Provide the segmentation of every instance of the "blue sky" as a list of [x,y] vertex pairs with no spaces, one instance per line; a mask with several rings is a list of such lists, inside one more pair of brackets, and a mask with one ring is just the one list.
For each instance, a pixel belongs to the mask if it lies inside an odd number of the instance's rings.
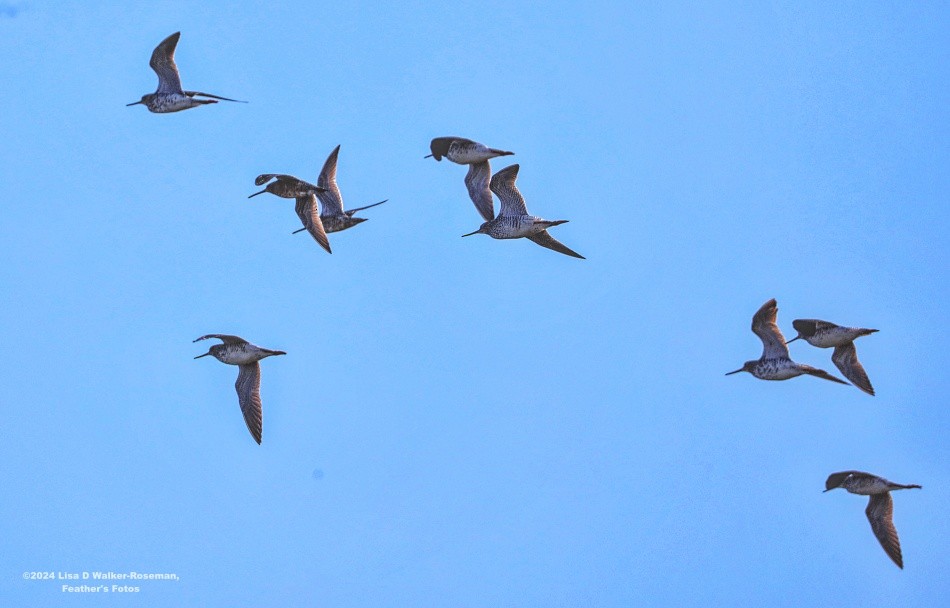
[[[13,606],[92,604],[144,605],[495,606],[870,605],[935,606],[950,595],[947,339],[943,304],[948,296],[948,9],[946,3],[714,3],[401,3],[200,3],[30,3],[0,4],[1,158],[0,286],[3,408],[0,603]],[[753,312],[770,297],[778,298],[780,328],[803,316],[881,329],[856,344],[878,396],[808,377],[774,383],[725,374],[762,351],[749,326]],[[460,237],[482,223],[463,189],[464,166],[423,160],[432,136],[459,135],[517,152],[492,167],[520,163],[519,187],[537,216],[570,220],[551,234],[589,259],[575,260],[526,242]],[[259,172],[283,172],[312,180],[335,145],[341,144],[338,179],[348,208],[389,199],[352,230],[331,235],[332,257],[302,234],[290,200],[250,195]],[[232,333],[289,355],[263,361],[264,441],[258,447],[245,429],[233,390],[237,369],[195,356],[207,349],[190,341],[205,333]],[[870,534],[861,496],[820,492],[829,472],[856,468],[924,488],[893,495],[906,570],[895,568]],[[185,87],[243,100],[163,116],[124,106],[156,88],[147,59],[158,41],[180,29],[177,59]],[[130,596],[71,597],[54,581],[21,580],[23,571],[177,572],[180,582],[145,582]],[[833,371],[829,352],[795,342],[792,358]]]

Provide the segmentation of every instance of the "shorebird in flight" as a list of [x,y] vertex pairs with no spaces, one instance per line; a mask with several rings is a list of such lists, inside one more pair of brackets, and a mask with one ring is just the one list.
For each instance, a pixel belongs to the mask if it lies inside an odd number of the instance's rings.
[[264,358],[276,355],[286,355],[284,351],[271,350],[256,346],[237,336],[218,334],[210,334],[197,338],[194,342],[211,338],[221,339],[223,343],[212,345],[207,353],[195,357],[195,359],[210,355],[226,364],[239,366],[239,373],[235,386],[241,410],[248,429],[256,442],[260,445],[262,436],[262,404],[260,396],[260,367],[258,362]]
[[431,140],[430,149],[432,153],[424,158],[434,157],[438,162],[444,157],[457,164],[470,165],[465,178],[465,184],[470,197],[478,211],[486,222],[494,220],[494,206],[490,187],[491,171],[489,159],[514,154],[513,152],[488,147],[482,144],[469,139],[457,137],[441,137]]
[[566,255],[582,259],[586,259],[558,241],[547,232],[547,228],[565,223],[569,220],[546,220],[528,214],[525,201],[515,184],[520,166],[515,164],[501,170],[491,177],[489,190],[499,197],[501,208],[498,216],[483,223],[479,229],[462,237],[466,237],[476,234],[486,234],[496,239],[505,239],[526,238],[542,246]]
[[[344,210],[343,201],[336,179],[338,157],[340,146],[338,145],[331,153],[327,159],[318,178],[319,191],[316,193],[321,205],[320,218],[326,232],[331,233],[345,230],[367,220],[368,218],[353,217],[356,212],[380,205],[388,201],[388,199],[362,207],[348,210]],[[294,234],[303,230],[294,231]]]
[[786,342],[776,323],[778,307],[774,298],[766,302],[754,315],[751,329],[761,340],[763,344],[763,351],[761,357],[757,360],[748,361],[739,369],[725,374],[730,375],[742,372],[748,372],[757,378],[765,380],[784,380],[805,374],[811,375],[838,383],[849,384],[825,371],[805,364],[796,363],[790,359],[789,352]]
[[877,329],[856,328],[840,326],[833,323],[815,319],[795,319],[792,325],[799,334],[787,343],[790,343],[801,338],[813,346],[824,348],[834,347],[832,361],[845,377],[855,386],[861,390],[873,396],[875,392],[862,364],[858,359],[854,340],[859,337],[875,333]]
[[[168,113],[180,111],[207,104],[213,104],[220,100],[242,103],[246,102],[195,91],[184,91],[182,87],[179,72],[174,59],[175,50],[180,37],[180,32],[176,32],[165,39],[154,49],[149,64],[159,77],[158,89],[154,93],[143,95],[140,101],[127,104],[127,106],[143,104],[153,113]],[[201,99],[197,97],[205,97],[213,99]]]
[[894,490],[915,488],[919,490],[922,486],[915,484],[905,485],[895,483],[881,477],[860,471],[845,471],[831,474],[826,481],[826,492],[838,488],[842,488],[854,494],[871,496],[865,511],[873,532],[888,556],[903,570],[903,563],[899,539],[893,520],[893,502],[890,492]]
[[513,155],[514,152],[491,148],[467,138],[449,136],[434,138],[430,143],[431,154],[423,158],[434,157],[438,162],[444,157],[457,164],[469,164],[476,163],[500,156]]
[[316,196],[325,192],[325,188],[311,184],[293,176],[284,174],[261,174],[255,180],[255,184],[259,186],[267,184],[264,190],[251,194],[248,199],[267,192],[282,198],[292,198],[296,200],[295,211],[304,227],[303,229],[308,231],[317,243],[329,253],[332,253],[326,231],[321,220]]
[[252,198],[258,195],[266,193],[270,193],[282,198],[294,198],[311,194],[316,194],[324,192],[324,188],[309,183],[294,176],[285,174],[261,174],[255,178],[255,184],[259,186],[267,184],[265,188],[248,196],[248,198]]

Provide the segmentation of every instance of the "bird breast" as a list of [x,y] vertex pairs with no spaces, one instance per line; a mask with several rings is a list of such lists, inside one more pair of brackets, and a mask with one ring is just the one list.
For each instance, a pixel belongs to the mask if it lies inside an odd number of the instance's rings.
[[871,495],[889,491],[889,485],[885,480],[878,478],[853,477],[845,481],[843,486],[848,492],[861,495]]
[[841,327],[836,327],[819,331],[814,335],[805,340],[813,346],[821,348],[828,348],[840,346],[851,342],[861,335],[861,330],[855,328]]
[[321,216],[321,220],[323,224],[325,232],[328,233],[338,232],[349,228],[361,222],[360,219],[350,217],[344,214],[339,215],[331,215]]
[[752,374],[759,379],[780,381],[795,377],[802,374],[790,360],[766,359],[759,362],[752,370]]
[[199,104],[189,97],[185,95],[173,94],[167,95],[157,95],[147,102],[147,106],[149,110],[155,113],[168,113],[180,111],[191,108]]
[[250,349],[245,348],[245,345],[222,345],[223,347],[212,353],[220,362],[232,365],[245,365],[260,360],[260,354]]
[[525,215],[526,216],[501,216],[490,222],[488,235],[493,238],[500,239],[512,239],[526,237],[540,232],[544,230],[544,225],[536,223],[537,218]]
[[482,162],[494,157],[485,146],[476,144],[460,144],[457,142],[453,142],[445,156],[451,161],[460,164],[469,164]]

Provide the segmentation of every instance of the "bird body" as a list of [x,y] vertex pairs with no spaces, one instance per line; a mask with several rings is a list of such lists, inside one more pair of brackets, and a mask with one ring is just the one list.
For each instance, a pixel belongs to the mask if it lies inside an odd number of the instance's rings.
[[513,152],[492,148],[478,142],[465,138],[448,136],[435,138],[430,142],[431,154],[425,157],[433,157],[439,162],[444,157],[457,164],[466,164],[479,163],[500,156],[513,155]]
[[778,381],[785,380],[805,374],[820,376],[824,373],[821,369],[814,368],[808,365],[795,362],[788,358],[769,358],[753,361],[754,365],[750,367],[747,371],[757,378],[763,380]]
[[249,195],[248,199],[264,193],[270,193],[282,198],[294,198],[323,193],[324,188],[310,183],[291,175],[281,174],[261,174],[255,180],[255,184],[259,186],[267,184],[264,190]]
[[157,93],[144,95],[140,103],[147,106],[148,110],[154,113],[169,113],[181,111],[202,105],[217,103],[217,101],[211,100],[196,99],[191,95],[176,92],[162,95]]
[[223,363],[231,365],[248,365],[256,362],[265,357],[280,354],[286,354],[276,351],[272,351],[258,347],[249,343],[226,343],[213,345],[209,350],[209,354]]
[[[183,91],[178,69],[174,59],[175,50],[180,37],[180,32],[176,32],[162,41],[153,51],[149,64],[158,76],[159,81],[157,89],[154,93],[143,95],[140,101],[127,104],[129,106],[141,104],[146,106],[152,113],[168,113],[181,111],[202,105],[217,103],[216,99],[242,103],[246,102],[195,91]],[[206,97],[212,99],[200,99]]]
[[776,322],[778,307],[775,299],[770,299],[753,315],[752,330],[763,342],[763,352],[759,359],[745,362],[742,368],[725,374],[730,375],[745,371],[760,379],[780,381],[807,374],[842,384],[848,384],[823,370],[808,365],[795,362],[791,360],[786,342]]
[[872,495],[893,490],[921,488],[920,485],[912,484],[908,485],[895,483],[877,475],[859,471],[845,471],[831,474],[826,481],[826,491],[838,488],[844,489],[851,493],[861,495]]
[[528,215],[520,215],[518,216],[500,216],[491,221],[485,223],[486,227],[484,233],[496,239],[506,239],[527,238],[545,231],[549,227],[559,225],[567,222],[567,220],[545,220],[539,217]]
[[893,522],[893,500],[889,492],[902,489],[919,489],[923,486],[915,484],[899,484],[869,473],[858,471],[845,471],[831,474],[826,481],[826,492],[838,488],[842,488],[853,494],[871,496],[865,512],[873,532],[884,550],[897,566],[903,569],[902,553],[897,532]]
[[871,329],[840,326],[829,322],[813,319],[797,319],[793,321],[793,326],[799,334],[789,342],[802,338],[813,346],[820,348],[838,347],[853,341],[859,337],[868,335],[877,332],[877,329]]
[[223,340],[221,344],[212,345],[207,353],[195,357],[195,359],[210,355],[226,364],[239,366],[239,373],[235,386],[239,399],[239,403],[248,429],[255,441],[260,445],[262,434],[262,404],[260,396],[260,367],[258,362],[264,358],[277,355],[286,355],[284,351],[271,350],[254,345],[237,336],[218,334],[210,334],[197,338],[194,342],[211,338]]
[[873,396],[875,392],[867,374],[858,358],[854,340],[859,337],[869,335],[879,330],[873,329],[840,326],[830,322],[814,319],[795,319],[792,325],[799,334],[788,343],[792,343],[800,338],[812,345],[821,348],[834,348],[832,361],[845,377],[855,386],[861,390]]
[[547,220],[528,214],[525,201],[515,184],[520,166],[515,164],[501,170],[490,178],[490,191],[499,197],[501,208],[498,216],[483,223],[477,231],[465,235],[486,234],[496,239],[504,239],[527,238],[535,243],[563,254],[582,259],[586,259],[559,242],[547,232],[547,228],[565,223],[569,220]]

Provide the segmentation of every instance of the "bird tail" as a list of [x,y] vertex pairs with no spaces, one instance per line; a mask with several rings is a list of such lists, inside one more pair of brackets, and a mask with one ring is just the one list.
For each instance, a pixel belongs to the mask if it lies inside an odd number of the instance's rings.
[[498,156],[501,156],[514,155],[514,152],[501,150],[499,149],[493,149],[493,148],[489,151]]

